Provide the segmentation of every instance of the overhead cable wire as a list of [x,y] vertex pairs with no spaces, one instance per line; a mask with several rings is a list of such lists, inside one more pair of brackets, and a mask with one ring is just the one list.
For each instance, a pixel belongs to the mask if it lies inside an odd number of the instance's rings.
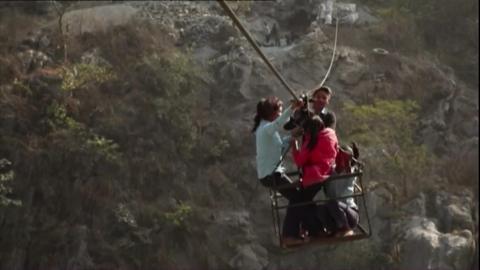
[[297,102],[299,99],[295,93],[294,89],[292,88],[279,72],[273,65],[265,55],[260,48],[251,35],[248,31],[242,24],[238,18],[228,5],[224,0],[217,0],[222,7],[235,24],[244,35],[269,68],[281,82],[284,86],[294,98]]

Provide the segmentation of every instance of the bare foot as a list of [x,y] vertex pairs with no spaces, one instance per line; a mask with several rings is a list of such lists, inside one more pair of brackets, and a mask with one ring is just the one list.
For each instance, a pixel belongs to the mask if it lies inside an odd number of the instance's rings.
[[337,237],[341,237],[350,236],[354,235],[354,231],[352,230],[343,230],[341,231],[340,231],[334,234],[336,235],[333,236]]

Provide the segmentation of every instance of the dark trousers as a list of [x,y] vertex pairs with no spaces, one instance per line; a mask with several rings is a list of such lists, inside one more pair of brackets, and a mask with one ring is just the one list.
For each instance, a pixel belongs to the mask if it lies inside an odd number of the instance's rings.
[[336,226],[335,231],[355,229],[354,228],[358,225],[359,221],[359,215],[358,210],[350,207],[345,203],[341,201],[334,200],[330,200],[326,205],[328,213],[332,218]]
[[358,210],[350,207],[346,203],[335,200],[329,200],[326,204],[314,205],[306,209],[304,213],[303,219],[310,234],[310,235],[315,236],[324,233],[334,233],[340,231],[353,229],[359,224],[359,217]]
[[[285,237],[299,237],[299,221],[301,217],[300,209],[295,208],[290,206],[302,202],[302,195],[300,189],[295,187],[291,188],[286,188],[278,190],[279,193],[289,201],[282,227],[282,235]],[[273,187],[291,183],[286,177],[286,175],[281,173],[276,172],[259,180],[264,187],[272,188]]]
[[[276,172],[261,179],[260,180],[261,184],[266,187],[270,188],[274,188],[277,186],[285,185],[287,184],[291,184],[291,183],[287,178],[285,174],[277,172]],[[293,188],[284,188],[277,191],[290,202],[294,202],[294,203],[302,200],[301,195],[299,191],[300,190],[295,187],[291,187]]]
[[[282,233],[284,237],[299,237],[300,229],[300,225],[303,224],[308,212],[312,212],[312,207],[316,206],[310,203],[318,192],[322,187],[322,185],[315,185],[307,188],[294,187],[278,190],[282,196],[283,196],[289,201],[283,225]],[[269,188],[285,184],[289,184],[290,182],[284,174],[278,173],[277,172],[259,180],[265,186]]]

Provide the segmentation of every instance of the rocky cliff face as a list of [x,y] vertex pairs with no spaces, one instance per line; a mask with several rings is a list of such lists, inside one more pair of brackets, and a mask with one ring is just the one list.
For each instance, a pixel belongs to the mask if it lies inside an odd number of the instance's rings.
[[[90,50],[81,52],[73,61],[125,70],[124,79],[102,87],[118,91],[100,90],[86,87],[85,92],[69,96],[60,91],[66,78],[50,71],[59,63],[54,28],[36,29],[19,41],[16,57],[20,64],[19,77],[37,96],[17,96],[18,82],[0,81],[4,97],[15,97],[15,103],[2,97],[2,131],[11,134],[22,133],[20,141],[45,134],[34,115],[46,111],[40,100],[66,100],[68,114],[104,138],[96,136],[96,142],[108,146],[108,138],[118,144],[125,163],[105,162],[112,148],[101,148],[105,153],[80,170],[71,164],[87,164],[89,149],[71,149],[73,142],[65,145],[64,157],[54,157],[34,151],[42,139],[28,141],[31,152],[15,155],[17,142],[2,146],[0,153],[15,163],[17,196],[24,202],[21,208],[9,207],[0,209],[0,265],[2,269],[134,269],[160,268],[189,269],[316,269],[320,266],[329,269],[470,269],[477,251],[478,207],[478,184],[469,186],[439,184],[434,190],[420,192],[406,201],[397,200],[398,188],[379,179],[367,179],[368,191],[367,199],[373,234],[370,239],[346,244],[304,247],[296,252],[285,252],[278,248],[272,226],[268,192],[256,182],[253,139],[249,132],[256,101],[265,95],[276,95],[287,101],[288,94],[215,2],[125,2],[121,4],[76,10],[64,16],[73,26],[69,39],[87,43]],[[418,139],[447,164],[446,172],[436,171],[431,178],[445,178],[453,161],[463,160],[466,183],[478,174],[478,92],[457,78],[451,68],[428,57],[414,57],[376,49],[363,43],[357,47],[347,33],[355,32],[357,40],[368,36],[367,25],[383,23],[365,7],[358,6],[356,10],[343,8],[352,20],[342,21],[333,71],[327,82],[336,91],[331,106],[337,112],[347,100],[358,104],[375,99],[413,99],[420,105],[422,114]],[[293,1],[254,2],[247,6],[236,3],[242,19],[269,58],[296,90],[306,91],[320,82],[326,72],[332,53],[334,26],[326,25],[318,7],[331,1],[305,1],[298,5]],[[134,63],[138,50],[154,50],[153,45],[174,44],[176,52],[190,55],[202,75],[196,75],[193,96],[196,103],[178,103],[195,109],[193,123],[199,137],[188,159],[178,152],[187,133],[168,126],[169,121],[161,118],[169,109],[162,92],[141,92],[143,88],[161,89],[163,82],[152,75],[166,69],[149,70],[147,64],[124,65],[96,42],[96,36],[127,46],[123,57]],[[122,28],[144,20],[162,33],[142,40]],[[29,161],[36,165],[33,170],[38,176],[22,170]],[[66,135],[58,132],[45,138],[55,140]],[[154,99],[159,110],[151,110],[149,101]],[[130,76],[134,69],[146,77]],[[277,27],[278,34],[271,36],[273,24]],[[22,112],[17,106],[28,104]],[[88,23],[80,25],[78,18]]]

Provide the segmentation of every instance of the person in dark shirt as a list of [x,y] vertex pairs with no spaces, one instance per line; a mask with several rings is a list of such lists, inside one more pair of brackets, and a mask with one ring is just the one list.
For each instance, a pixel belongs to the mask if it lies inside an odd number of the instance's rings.
[[309,101],[312,105],[312,111],[305,107],[303,110],[298,110],[294,115],[290,117],[289,121],[284,125],[284,130],[292,130],[297,127],[301,127],[305,120],[313,115],[319,115],[323,122],[325,126],[330,128],[335,129],[336,118],[335,114],[331,111],[327,109],[327,105],[328,105],[333,93],[330,87],[326,86],[322,86],[313,91],[312,97]]
[[330,87],[326,86],[322,86],[314,91],[312,95],[312,99],[310,101],[312,105],[314,113],[320,116],[324,122],[325,126],[330,128],[335,129],[335,125],[336,119],[335,114],[331,111],[327,109],[328,105],[333,93]]

